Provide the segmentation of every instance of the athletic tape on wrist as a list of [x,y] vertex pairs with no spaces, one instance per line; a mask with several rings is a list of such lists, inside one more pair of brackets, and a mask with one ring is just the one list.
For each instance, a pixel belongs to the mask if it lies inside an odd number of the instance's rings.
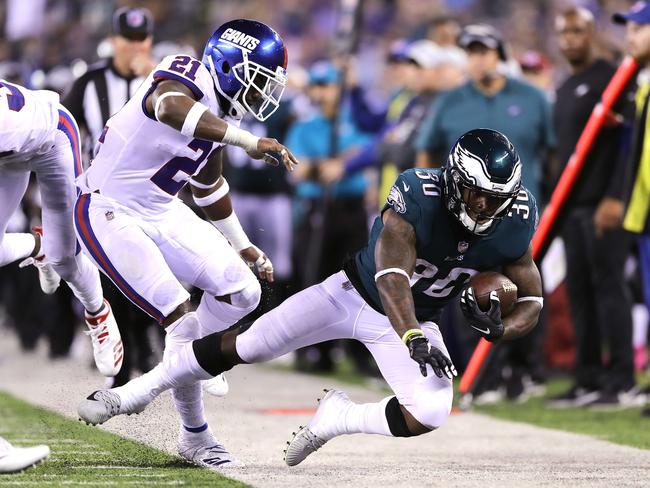
[[543,307],[544,300],[543,297],[533,296],[524,296],[526,297],[521,297],[516,300],[516,303],[524,302],[529,301],[533,301],[538,303]]
[[406,331],[403,335],[401,339],[404,344],[407,344],[410,339],[414,337],[424,337],[425,335],[422,329],[417,328],[413,328]]
[[226,131],[221,142],[225,144],[234,145],[240,147],[249,152],[257,150],[257,145],[260,138],[245,130],[237,127],[231,124],[228,124]]
[[235,213],[233,211],[227,218],[220,220],[211,222],[227,239],[233,248],[238,252],[251,246],[251,244],[240,223]]
[[160,95],[157,99],[154,108],[154,115],[156,119],[156,120],[160,121],[158,114],[160,107],[161,104],[164,99],[168,97],[175,96],[188,96],[180,92],[174,91],[169,91],[171,92],[166,92]]
[[195,102],[187,114],[180,132],[187,137],[193,137],[197,126],[201,117],[206,110],[208,110],[208,107],[198,102]]
[[387,268],[376,273],[374,277],[375,282],[377,282],[378,278],[382,277],[382,276],[393,273],[402,275],[406,277],[409,281],[410,283],[410,277],[408,273],[404,270],[400,268]]
[[229,186],[226,180],[223,178],[223,184],[213,192],[203,197],[199,197],[193,196],[194,202],[200,207],[206,207],[216,202],[225,196],[229,191]]

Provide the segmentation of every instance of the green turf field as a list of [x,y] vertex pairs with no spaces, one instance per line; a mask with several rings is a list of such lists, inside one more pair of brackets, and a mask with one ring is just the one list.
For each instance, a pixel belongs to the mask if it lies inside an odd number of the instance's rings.
[[587,408],[551,409],[545,406],[546,398],[562,392],[569,388],[569,382],[565,380],[555,380],[548,383],[546,397],[533,398],[524,403],[501,402],[495,405],[476,407],[477,412],[485,413],[506,420],[526,422],[538,426],[585,434],[607,441],[646,449],[650,449],[650,418],[641,417],[639,408],[608,412],[593,411]]
[[125,486],[179,486],[242,487],[246,485],[201,468],[196,467],[166,453],[101,430],[30,405],[0,392],[0,435],[11,442],[24,447],[39,444],[49,444],[52,454],[43,464],[30,469],[21,474],[0,475],[0,486]]

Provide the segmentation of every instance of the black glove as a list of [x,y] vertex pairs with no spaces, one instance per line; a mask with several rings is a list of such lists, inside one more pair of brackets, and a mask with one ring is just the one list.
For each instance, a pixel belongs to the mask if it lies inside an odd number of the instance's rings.
[[457,375],[456,369],[452,362],[438,349],[432,346],[424,335],[416,335],[410,337],[406,342],[410,356],[420,367],[421,372],[423,376],[427,377],[427,364],[431,365],[434,372],[439,378],[443,378],[443,372],[450,379]]
[[495,290],[490,293],[490,309],[485,312],[480,309],[474,297],[474,291],[472,287],[468,287],[461,292],[460,299],[460,307],[470,327],[477,331],[488,341],[494,342],[500,339],[504,333],[504,326],[502,322],[499,299]]

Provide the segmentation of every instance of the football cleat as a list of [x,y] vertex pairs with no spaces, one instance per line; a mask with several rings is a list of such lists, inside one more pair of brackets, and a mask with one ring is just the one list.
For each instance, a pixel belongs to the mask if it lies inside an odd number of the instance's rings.
[[145,408],[147,404],[141,405],[135,404],[129,407],[124,404],[120,395],[114,391],[110,390],[98,390],[92,393],[77,406],[77,412],[81,420],[88,424],[95,425],[102,424],[111,418],[115,416],[124,414],[128,415],[141,413]]
[[287,448],[285,451],[285,461],[288,466],[296,466],[301,462],[309,455],[322,447],[327,441],[317,436],[307,427],[300,427],[298,431],[293,433],[294,437],[287,444]]
[[214,396],[221,397],[226,396],[229,390],[229,386],[226,378],[224,373],[222,373],[209,380],[203,381],[202,384],[204,391]]
[[51,264],[45,261],[44,257],[39,258],[29,257],[19,263],[19,267],[23,268],[33,264],[37,268],[39,275],[39,281],[42,291],[46,294],[51,295],[58,289],[61,279],[57,272],[54,269]]
[[96,365],[101,374],[108,377],[113,377],[119,372],[123,362],[124,351],[120,333],[109,303],[104,299],[104,305],[98,314],[92,315],[87,312],[85,314],[85,321],[89,330],[84,332],[91,337],[93,348],[93,353]]
[[40,445],[24,448],[15,447],[5,440],[0,438],[0,474],[17,473],[43,462],[50,455],[50,450],[48,446],[44,445]]
[[228,468],[237,467],[242,467],[243,465],[227,451],[225,447],[218,442],[214,437],[210,429],[200,434],[189,435],[181,434],[177,446],[179,455],[184,459],[196,465],[212,470],[217,471]]
[[326,393],[319,403],[317,411],[307,426],[299,428],[297,432],[293,433],[293,438],[287,444],[287,448],[285,451],[285,461],[288,466],[293,466],[297,465],[304,460],[307,456],[321,448],[325,443],[336,435],[331,433],[332,429],[327,426],[334,419],[338,419],[341,413],[345,411],[351,402],[344,392],[337,390],[324,390]]
[[[39,273],[39,280],[42,291],[46,294],[52,294],[56,291],[60,284],[61,279],[58,273],[54,269],[46,260],[41,248],[41,249],[37,255],[33,257],[28,257],[19,263],[19,267],[22,268],[32,265],[36,267]],[[41,241],[42,243],[43,232],[41,227],[33,227],[32,230],[41,237]]]

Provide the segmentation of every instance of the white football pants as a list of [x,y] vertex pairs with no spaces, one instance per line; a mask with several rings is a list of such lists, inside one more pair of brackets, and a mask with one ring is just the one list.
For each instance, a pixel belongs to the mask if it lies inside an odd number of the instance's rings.
[[[76,296],[88,311],[94,312],[103,305],[102,291],[98,271],[84,255],[77,251],[77,245],[73,224],[73,210],[76,197],[75,177],[81,169],[81,159],[79,145],[79,132],[72,116],[62,106],[59,111],[60,118],[53,148],[45,154],[28,156],[26,160],[9,165],[0,165],[0,241],[4,237],[9,219],[20,203],[26,191],[32,170],[36,175],[42,202],[43,249],[47,260],[68,284]],[[3,252],[0,244],[0,263],[9,264],[2,260]],[[12,256],[15,260],[20,257]]]
[[[237,337],[236,346],[239,356],[248,363],[253,363],[270,360],[302,347],[329,340],[346,338],[360,340],[373,355],[384,377],[396,395],[399,402],[422,424],[430,428],[437,428],[450,413],[452,404],[452,381],[445,377],[439,379],[429,366],[427,378],[421,374],[418,364],[410,358],[408,350],[392,327],[387,317],[371,308],[352,286],[344,272],[340,271],[319,284],[306,289],[292,296],[276,308],[258,318],[250,328]],[[448,355],[442,336],[437,325],[432,322],[419,323],[432,345]]]
[[75,228],[85,251],[99,267],[133,303],[160,322],[191,296],[181,283],[187,283],[205,291],[210,296],[224,296],[259,287],[256,277],[224,237],[214,226],[198,217],[193,211],[178,199],[172,201],[167,211],[154,218],[142,216],[113,199],[98,193],[87,193],[78,198],[75,213]]

